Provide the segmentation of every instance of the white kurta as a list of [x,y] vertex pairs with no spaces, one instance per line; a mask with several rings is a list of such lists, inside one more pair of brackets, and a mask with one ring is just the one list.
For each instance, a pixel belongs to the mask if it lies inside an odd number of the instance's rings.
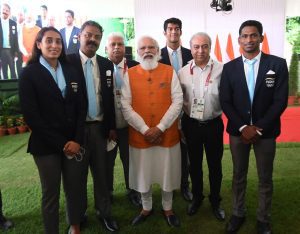
[[[169,192],[180,187],[181,177],[181,158],[180,145],[179,143],[172,147],[163,147],[157,146],[141,149],[130,146],[129,173],[129,187],[140,192],[148,192],[150,189],[152,184],[157,183],[160,185],[162,190]],[[162,132],[169,128],[178,117],[182,109],[183,95],[179,81],[175,72],[173,72],[171,87],[171,96],[172,102],[169,108],[157,126]],[[128,124],[138,131],[144,134],[149,128],[139,114],[135,112],[131,105],[132,103],[132,99],[128,75],[126,74],[124,78],[124,83],[122,87],[122,97],[121,99],[123,115]]]

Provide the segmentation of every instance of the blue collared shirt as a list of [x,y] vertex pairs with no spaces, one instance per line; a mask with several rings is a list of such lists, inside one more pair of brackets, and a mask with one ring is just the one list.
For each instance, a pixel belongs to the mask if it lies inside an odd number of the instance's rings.
[[66,87],[65,77],[64,76],[61,65],[58,60],[58,65],[56,69],[56,70],[52,67],[51,66],[46,60],[43,56],[40,56],[39,62],[49,71],[56,83],[61,91],[63,97],[65,97]]

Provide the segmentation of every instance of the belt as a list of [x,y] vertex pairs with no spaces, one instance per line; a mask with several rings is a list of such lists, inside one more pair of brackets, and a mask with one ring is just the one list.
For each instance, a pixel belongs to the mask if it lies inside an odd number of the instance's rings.
[[96,124],[100,124],[103,122],[101,121],[96,120],[94,121],[86,121],[85,124],[89,125]]
[[221,116],[218,116],[218,117],[204,121],[200,121],[192,118],[189,118],[190,121],[194,123],[196,123],[200,126],[210,125],[211,124],[221,120]]

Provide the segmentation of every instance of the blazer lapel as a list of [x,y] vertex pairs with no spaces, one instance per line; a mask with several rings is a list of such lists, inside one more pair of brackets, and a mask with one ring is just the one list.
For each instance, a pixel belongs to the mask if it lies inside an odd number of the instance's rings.
[[256,81],[254,96],[255,98],[255,94],[260,86],[264,80],[267,68],[267,55],[263,53],[261,55],[259,67],[257,76]]
[[170,61],[168,52],[167,47],[164,47],[162,50],[162,56],[164,59],[166,64],[172,65],[171,64],[171,62]]

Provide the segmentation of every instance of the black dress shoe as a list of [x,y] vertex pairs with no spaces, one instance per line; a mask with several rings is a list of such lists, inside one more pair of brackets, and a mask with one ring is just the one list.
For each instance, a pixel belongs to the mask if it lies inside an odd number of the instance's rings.
[[245,221],[245,217],[240,217],[233,215],[232,215],[229,221],[226,226],[226,231],[227,233],[231,233],[233,234],[237,232],[240,228],[244,222]]
[[192,201],[193,197],[193,195],[190,191],[188,187],[182,187],[181,189],[181,193],[183,197],[186,201]]
[[130,190],[127,195],[130,202],[135,206],[140,207],[142,204],[141,200],[141,196],[140,193],[134,190]]
[[269,223],[265,223],[263,222],[257,221],[257,233],[260,234],[270,234],[272,233],[271,228]]
[[115,220],[110,217],[105,217],[107,218],[103,218],[102,221],[104,226],[107,230],[111,232],[115,232],[115,231],[119,230],[118,226]]
[[164,216],[169,226],[174,227],[180,227],[180,221],[179,219],[175,214],[167,215],[164,214]]
[[8,220],[2,215],[0,215],[0,228],[4,229],[2,230],[7,230],[13,227],[14,225],[12,221]]
[[153,209],[146,215],[145,215],[141,212],[139,215],[134,218],[131,224],[134,226],[139,224],[143,222],[150,216],[153,214]]
[[202,203],[202,200],[198,199],[193,199],[191,203],[188,206],[187,210],[187,214],[191,216],[197,213],[198,210]]
[[225,213],[224,209],[223,209],[219,207],[213,207],[213,213],[217,220],[222,221],[226,220],[225,219]]

